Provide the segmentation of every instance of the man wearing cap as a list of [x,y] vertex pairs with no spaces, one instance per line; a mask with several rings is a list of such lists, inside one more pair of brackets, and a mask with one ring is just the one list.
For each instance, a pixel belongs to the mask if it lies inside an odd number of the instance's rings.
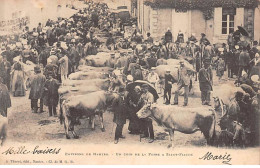
[[117,124],[115,132],[115,139],[114,143],[117,144],[119,142],[119,138],[125,139],[123,138],[125,138],[122,134],[123,127],[126,122],[126,114],[127,110],[126,107],[125,92],[125,88],[121,86],[119,89],[119,96],[113,100],[112,107],[112,111],[113,109],[114,115],[113,122]]
[[7,109],[11,107],[11,100],[8,89],[4,83],[3,84],[3,79],[0,75],[0,113],[3,117],[7,117]]
[[189,76],[187,66],[186,68],[183,61],[180,61],[180,68],[178,70],[178,87],[176,91],[175,90],[174,104],[172,105],[176,105],[178,104],[178,100],[179,92],[180,91],[183,86],[184,88],[184,102],[183,106],[187,106],[188,102],[188,94],[189,90],[190,78]]
[[38,109],[38,99],[40,99],[40,113],[43,112],[43,97],[44,87],[46,80],[45,76],[41,74],[41,71],[39,66],[35,66],[34,69],[35,75],[32,77],[31,82],[31,91],[30,89],[29,99],[31,99],[31,108],[33,111],[33,113],[37,113]]
[[201,97],[202,105],[209,105],[210,107],[210,91],[212,91],[212,77],[213,77],[211,68],[210,67],[210,61],[208,60],[204,60],[204,67],[201,68],[199,72],[198,79],[199,77],[199,84],[201,93]]
[[171,93],[172,85],[175,81],[173,77],[170,73],[171,72],[170,69],[167,69],[165,75],[165,81],[164,96],[164,97],[165,102],[163,103],[167,105],[170,104],[171,98]]
[[[142,137],[148,137],[150,138],[149,143],[152,143],[154,140],[154,134],[152,120],[150,119],[141,119],[141,122],[140,120],[142,127],[141,125],[143,132],[142,130],[143,134],[143,135],[140,136]],[[142,107],[147,104],[151,104],[154,103],[154,96],[148,91],[149,85],[147,84],[143,84],[142,87],[143,93],[140,98],[138,102],[138,104],[141,108]]]

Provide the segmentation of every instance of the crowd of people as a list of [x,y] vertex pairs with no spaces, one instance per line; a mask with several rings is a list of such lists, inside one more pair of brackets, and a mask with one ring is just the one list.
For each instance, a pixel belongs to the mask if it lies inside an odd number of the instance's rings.
[[[109,10],[106,4],[98,3],[88,2],[88,8],[85,8],[68,19],[60,19],[57,21],[48,20],[44,27],[40,22],[37,28],[30,30],[27,26],[22,34],[9,36],[1,36],[0,83],[0,93],[1,115],[7,117],[7,108],[11,107],[11,102],[9,92],[14,96],[25,96],[27,88],[25,66],[29,64],[34,66],[34,74],[30,80],[30,90],[29,99],[31,99],[31,108],[33,113],[42,113],[44,103],[48,108],[50,116],[57,116],[56,110],[59,98],[58,89],[63,82],[67,80],[69,74],[77,71],[82,59],[91,55],[96,55],[100,49],[104,46],[109,53],[113,52],[110,59],[106,61],[105,65],[116,70],[111,75],[111,86],[108,90],[116,92],[120,95],[117,100],[113,102],[114,121],[117,125],[115,136],[115,143],[118,143],[119,138],[125,138],[122,134],[122,129],[128,117],[130,121],[128,129],[132,134],[141,134],[142,137],[150,137],[149,143],[153,143],[154,139],[153,125],[151,120],[141,120],[136,116],[136,112],[145,104],[149,103],[151,104],[156,101],[153,94],[148,91],[149,86],[146,84],[135,87],[133,91],[126,94],[126,85],[137,80],[143,80],[147,81],[155,88],[158,93],[163,93],[164,104],[168,105],[171,104],[172,86],[175,82],[178,85],[172,105],[178,105],[178,97],[181,89],[184,88],[184,102],[183,106],[188,106],[188,94],[191,88],[191,78],[194,77],[199,81],[202,105],[206,105],[211,106],[210,94],[213,89],[213,70],[216,70],[220,82],[225,72],[230,79],[236,77],[235,81],[237,85],[246,84],[252,87],[257,94],[259,104],[259,78],[255,81],[254,75],[259,75],[260,66],[258,41],[254,41],[252,47],[237,40],[236,36],[243,36],[238,31],[228,38],[227,44],[215,45],[211,44],[204,33],[201,33],[201,38],[197,40],[194,33],[189,37],[187,42],[185,42],[184,34],[180,31],[175,42],[173,36],[169,27],[163,38],[155,41],[150,33],[143,37],[134,23],[132,26],[132,34],[126,37],[124,30],[124,26],[119,19],[114,17]],[[168,59],[183,59],[188,61],[194,68],[192,69],[184,65],[184,61],[180,61],[177,74],[177,78],[173,77],[170,68],[166,70],[164,76],[160,77],[155,71],[157,66],[162,65],[166,65]],[[120,57],[115,59],[115,53],[120,53]],[[96,35],[103,34],[102,39]],[[40,107],[37,106],[40,99]]]

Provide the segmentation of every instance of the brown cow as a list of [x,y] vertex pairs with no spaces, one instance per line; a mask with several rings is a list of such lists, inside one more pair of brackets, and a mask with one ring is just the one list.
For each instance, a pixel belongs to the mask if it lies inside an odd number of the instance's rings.
[[212,144],[212,142],[215,132],[215,126],[216,122],[215,118],[215,114],[214,110],[209,109],[200,107],[196,108],[186,108],[174,106],[170,106],[154,104],[150,105],[149,104],[144,106],[137,112],[137,116],[140,118],[146,118],[148,117],[154,120],[160,125],[166,127],[169,132],[171,144],[170,143],[169,147],[173,146],[173,140],[174,132],[175,130],[186,134],[191,134],[199,130],[202,132],[205,137],[207,141],[207,144]]
[[94,129],[94,116],[98,114],[100,118],[101,122],[101,131],[105,131],[104,125],[103,122],[103,113],[112,103],[112,102],[116,96],[114,93],[111,93],[103,91],[96,91],[98,92],[93,92],[88,94],[80,95],[76,95],[68,98],[62,102],[61,109],[62,107],[61,113],[61,117],[60,117],[63,121],[65,130],[66,138],[68,139],[70,138],[69,133],[70,130],[75,138],[79,138],[79,136],[75,133],[74,128],[77,122],[77,119],[82,118],[90,117],[92,122],[92,129]]

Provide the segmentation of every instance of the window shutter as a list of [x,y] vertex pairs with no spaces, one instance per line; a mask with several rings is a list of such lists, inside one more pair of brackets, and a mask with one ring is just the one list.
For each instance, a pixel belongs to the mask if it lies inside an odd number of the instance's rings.
[[222,29],[222,8],[214,8],[214,36],[217,37],[221,35]]

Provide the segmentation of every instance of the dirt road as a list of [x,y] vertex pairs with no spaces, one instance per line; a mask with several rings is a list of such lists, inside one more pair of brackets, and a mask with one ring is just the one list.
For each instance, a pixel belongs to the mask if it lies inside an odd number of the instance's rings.
[[[101,131],[98,119],[96,121],[96,128],[93,132],[88,124],[88,119],[81,119],[81,126],[76,126],[75,130],[79,135],[81,139],[69,139],[69,140],[65,138],[64,129],[63,125],[60,125],[59,119],[54,117],[49,117],[48,114],[47,107],[44,107],[44,113],[38,114],[32,113],[30,109],[30,100],[28,99],[29,91],[27,91],[27,95],[24,97],[12,97],[12,107],[8,111],[9,124],[8,127],[8,137],[7,141],[19,142],[24,143],[36,142],[40,144],[50,143],[69,144],[67,143],[80,144],[91,143],[100,144],[113,143],[114,137],[115,126],[112,121],[113,119],[113,114],[110,112],[106,112],[104,115],[104,122],[106,130],[105,133]],[[142,139],[141,143],[139,139],[139,135],[132,135],[128,133],[128,123],[124,126],[123,133],[127,139],[121,140],[119,144],[136,144],[140,143],[143,145],[145,144],[151,146],[157,145],[167,147],[169,143],[169,137],[168,133],[164,131],[164,128],[160,127],[154,122],[155,140],[153,144],[149,144],[147,139]],[[206,142],[201,132],[199,131],[193,134],[184,134],[179,132],[175,132],[174,143],[176,147],[180,146],[205,146]],[[189,95],[189,107],[201,106],[199,86],[198,87],[198,82],[195,82],[194,87],[194,95]],[[232,83],[233,81],[222,80],[220,84],[215,76],[214,85],[214,89],[216,90],[223,84],[228,82]],[[184,97],[180,96],[179,105],[180,107],[183,103],[183,98]],[[161,94],[158,103],[162,103],[164,102]]]

